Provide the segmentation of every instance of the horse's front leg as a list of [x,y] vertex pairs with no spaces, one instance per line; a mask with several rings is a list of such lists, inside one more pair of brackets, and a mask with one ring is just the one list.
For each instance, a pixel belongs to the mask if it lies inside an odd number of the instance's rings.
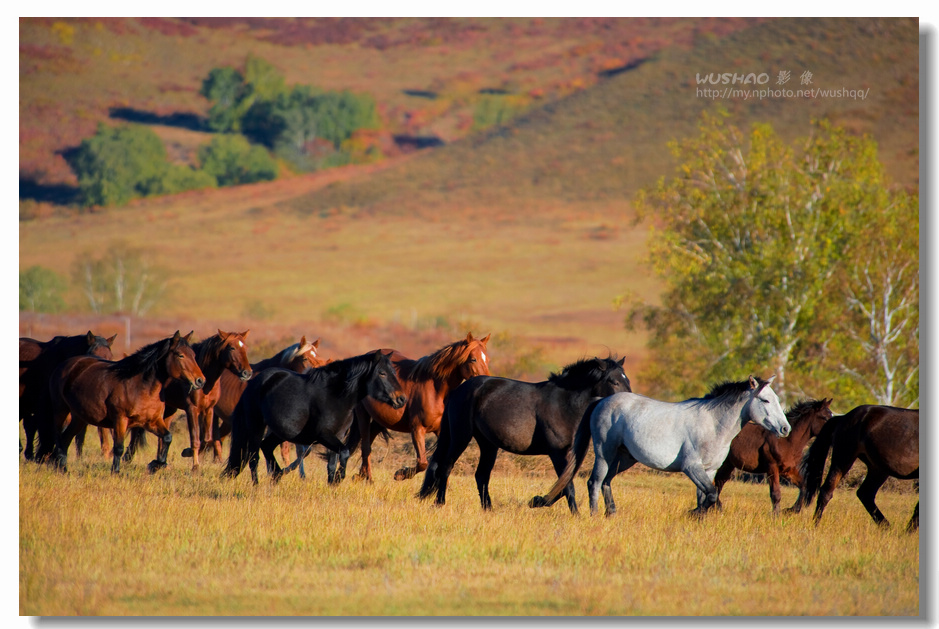
[[201,417],[201,410],[197,404],[191,402],[186,405],[185,412],[186,414],[193,460],[192,471],[195,472],[200,468],[200,455],[203,443],[202,439],[202,435],[209,434]]
[[157,445],[157,458],[149,463],[147,467],[148,471],[152,474],[166,467],[169,447],[172,441],[172,435],[170,431],[170,423],[166,416],[154,422],[154,426],[147,428],[159,438]]
[[768,483],[773,515],[779,515],[780,511],[781,492],[780,477],[780,468],[772,461],[768,467]]
[[697,508],[690,511],[690,514],[696,516],[702,516],[717,504],[718,500],[718,491],[712,480],[717,470],[714,470],[709,473],[700,462],[696,461],[686,465],[683,471],[694,484],[697,490]]
[[114,421],[112,455],[112,474],[118,474],[120,471],[121,458],[124,453],[124,443],[128,428],[128,417],[122,417]]

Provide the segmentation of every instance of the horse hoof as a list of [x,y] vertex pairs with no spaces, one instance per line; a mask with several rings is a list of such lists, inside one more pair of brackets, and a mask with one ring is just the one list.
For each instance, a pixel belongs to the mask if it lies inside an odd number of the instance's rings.
[[148,464],[147,469],[150,474],[154,474],[167,466],[167,464],[159,461],[154,460]]
[[191,447],[190,448],[186,448],[181,451],[180,456],[185,458],[189,458],[193,457],[193,451]]
[[400,469],[395,473],[394,478],[396,481],[407,480],[414,477],[415,473],[415,469],[407,467]]
[[529,502],[528,506],[531,508],[539,508],[547,506],[546,502],[543,496],[534,496]]

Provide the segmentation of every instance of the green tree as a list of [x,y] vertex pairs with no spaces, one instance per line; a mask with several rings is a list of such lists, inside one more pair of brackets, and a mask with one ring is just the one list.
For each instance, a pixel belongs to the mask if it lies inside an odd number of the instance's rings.
[[235,185],[277,179],[277,164],[263,147],[251,144],[243,136],[235,134],[223,134],[213,138],[209,144],[200,147],[198,157],[202,170],[216,179],[220,186]]
[[38,265],[34,265],[19,273],[19,311],[47,312],[52,313],[63,311],[65,305],[62,295],[66,288],[66,282],[60,275],[49,269]]
[[703,116],[698,137],[670,145],[679,163],[676,175],[640,192],[637,204],[640,216],[656,219],[650,240],[650,263],[666,285],[660,305],[632,301],[626,325],[647,328],[654,357],[647,378],[660,390],[687,395],[699,394],[709,382],[771,371],[778,375],[774,388],[784,396],[803,393],[804,385],[830,378],[823,367],[847,303],[832,298],[834,277],[846,268],[853,268],[852,247],[873,216],[879,215],[892,203],[872,139],[854,137],[823,122],[815,124],[812,135],[791,148],[783,143],[768,125],[754,125],[748,135],[726,122],[726,111]]
[[209,75],[204,79],[199,93],[213,104],[208,113],[208,127],[217,132],[233,132],[241,130],[241,119],[253,103],[252,89],[246,81],[243,74],[230,66],[210,69]]
[[162,299],[167,288],[169,273],[155,262],[153,253],[145,248],[134,247],[122,242],[110,244],[105,253],[98,255],[92,252],[86,252],[78,256],[72,267],[73,280],[86,299],[90,309],[96,313],[125,313],[140,315],[147,313]]
[[95,136],[82,141],[79,147],[67,158],[70,166],[77,176],[83,205],[122,205],[137,197],[146,195],[165,174],[168,168],[167,154],[163,143],[153,131],[145,127],[134,125],[110,127],[99,123]]

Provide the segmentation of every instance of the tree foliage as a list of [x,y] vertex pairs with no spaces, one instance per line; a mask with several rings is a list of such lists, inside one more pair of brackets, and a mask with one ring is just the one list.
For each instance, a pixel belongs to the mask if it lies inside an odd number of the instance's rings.
[[62,295],[66,289],[66,280],[50,269],[35,264],[26,270],[19,273],[19,311],[25,311],[54,313],[64,310],[65,304]]
[[87,139],[68,157],[69,165],[77,175],[83,206],[99,206],[123,205],[135,198],[155,195],[176,193],[188,190],[214,186],[214,180],[185,165],[173,164],[169,162],[164,144],[152,130],[144,126],[132,125],[113,127],[99,125],[95,135]]
[[203,172],[213,177],[220,186],[225,186],[273,180],[277,178],[277,164],[263,147],[250,144],[244,136],[233,134],[223,134],[215,137],[206,145],[199,148],[198,157]]
[[[857,305],[885,297],[886,283],[856,275],[864,266],[862,258],[872,253],[867,237],[901,208],[907,222],[916,220],[914,199],[888,190],[872,139],[854,137],[824,122],[815,123],[811,136],[789,147],[766,125],[754,125],[747,135],[726,122],[726,111],[703,116],[699,136],[671,145],[679,164],[676,174],[642,191],[636,203],[641,216],[657,221],[650,240],[650,263],[666,285],[661,304],[632,303],[626,325],[645,327],[651,334],[650,346],[656,359],[647,376],[658,388],[678,394],[696,395],[710,382],[772,372],[778,374],[775,388],[784,394],[806,394],[806,388],[837,385],[849,399],[870,399],[869,391],[843,377],[850,365],[868,378],[883,378],[871,372],[874,349],[866,349],[856,340],[867,311]],[[899,228],[890,248],[901,258],[907,284],[918,269],[917,237]],[[904,343],[903,355],[918,364],[918,346]],[[883,269],[882,261],[870,257],[867,267]],[[902,339],[884,332],[882,338],[896,345]],[[919,328],[909,315],[903,329]],[[909,292],[905,305],[917,303]],[[910,383],[914,378],[907,373],[901,379]]]
[[342,145],[357,131],[364,129],[377,129],[380,125],[376,104],[371,96],[348,92],[322,91],[307,85],[286,86],[283,76],[269,63],[257,56],[246,59],[244,74],[232,68],[214,68],[204,81],[201,93],[213,103],[209,113],[209,125],[215,131],[240,131],[253,140],[268,147],[299,169],[309,170],[319,167],[342,151]]

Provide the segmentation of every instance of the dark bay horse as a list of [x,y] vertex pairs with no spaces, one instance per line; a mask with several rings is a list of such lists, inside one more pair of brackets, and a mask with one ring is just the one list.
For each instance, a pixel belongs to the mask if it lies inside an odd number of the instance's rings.
[[[426,471],[419,498],[427,498],[436,490],[436,504],[445,504],[447,484],[453,465],[475,436],[480,451],[480,457],[475,476],[482,507],[487,510],[493,508],[489,492],[489,479],[499,450],[503,449],[516,454],[549,456],[556,472],[560,475],[570,457],[575,432],[591,400],[632,389],[623,368],[624,360],[592,358],[570,364],[544,382],[531,383],[491,376],[476,377],[463,383],[452,393],[447,401],[436,450]],[[572,481],[563,488],[570,510],[576,514],[577,508]]]
[[[844,415],[831,418],[816,439],[805,458],[802,472],[805,478],[805,500],[793,506],[796,513],[818,493],[818,499],[813,519],[817,525],[838,484],[859,458],[867,465],[867,474],[855,493],[876,524],[887,527],[889,523],[875,503],[876,494],[889,477],[901,479],[919,479],[919,409],[905,409],[887,406],[861,405]],[[907,527],[908,532],[918,529],[918,501]],[[831,464],[823,486],[819,489],[829,449],[831,452]]]
[[[122,360],[114,362],[90,356],[70,358],[56,369],[49,383],[56,437],[54,460],[64,472],[66,468],[68,447],[77,432],[88,424],[113,430],[112,472],[118,473],[128,427],[143,427],[160,437],[168,446],[172,439],[164,413],[165,406],[163,396],[166,387],[177,381],[183,381],[191,390],[201,388],[205,380],[189,342],[193,332],[183,338],[178,331],[173,336],[146,346]],[[149,464],[148,469],[152,472],[166,466],[165,453]]]
[[[190,390],[186,383],[178,381],[169,384],[164,391],[165,406],[164,415],[168,421],[181,409],[186,413],[194,471],[199,469],[203,441],[212,442],[214,410],[222,394],[221,377],[226,373],[245,383],[252,375],[252,368],[249,362],[245,341],[250,330],[240,333],[223,331],[219,329],[216,334],[192,345],[197,361],[205,379],[202,389]],[[161,451],[164,446],[162,441],[158,445],[158,458],[166,459],[167,453]],[[129,452],[125,460],[131,460],[133,453]],[[142,429],[134,429],[142,434]]]
[[[231,431],[230,418],[248,382],[229,370],[224,370],[219,379],[219,396],[213,408],[212,431],[203,434],[201,446],[202,452],[212,446],[216,462],[222,460],[222,441]],[[318,358],[317,351],[320,339],[309,344],[303,335],[300,341],[281,350],[271,357],[249,365],[251,372],[255,375],[271,367],[280,367],[303,374],[311,369],[324,365],[326,361]],[[194,456],[193,448],[185,448],[180,455],[186,457]]]
[[721,507],[719,498],[722,488],[736,468],[750,473],[767,475],[773,514],[779,514],[781,497],[780,476],[787,478],[794,484],[801,487],[803,479],[800,470],[804,450],[809,441],[818,435],[832,414],[830,407],[832,399],[801,401],[787,410],[786,417],[792,430],[787,437],[779,437],[759,425],[747,423],[733,440],[726,460],[717,471],[714,481],[718,494],[718,507]]
[[[396,471],[395,480],[408,479],[427,468],[425,437],[427,433],[438,435],[446,399],[451,392],[464,381],[476,376],[489,376],[487,345],[490,335],[476,340],[470,331],[465,337],[415,361],[394,350],[382,349],[383,353],[392,352],[391,359],[408,401],[404,407],[397,408],[368,397],[356,409],[356,422],[353,426],[348,445],[354,448],[355,441],[361,439],[361,466],[360,477],[372,481],[371,446],[381,428],[399,432],[410,433],[417,459],[415,467],[405,467]],[[370,425],[378,424],[379,430],[370,430]]]
[[46,342],[24,337],[19,339],[19,417],[23,422],[27,440],[24,455],[27,460],[33,459],[35,434],[39,433],[39,449],[35,453],[36,460],[41,460],[53,451],[55,439],[51,408],[49,404],[49,381],[55,368],[69,358],[85,355],[95,356],[108,360],[113,359],[111,347],[117,335],[105,339],[88,331],[86,335],[66,336],[57,336]]
[[398,408],[404,406],[406,400],[389,356],[379,352],[372,353],[336,361],[302,374],[279,368],[272,368],[261,371],[249,381],[231,417],[232,440],[228,462],[222,476],[235,477],[248,464],[254,484],[258,482],[257,473],[259,451],[263,451],[271,479],[276,482],[284,473],[274,457],[274,449],[286,440],[303,446],[319,442],[337,453],[344,448],[342,438],[352,425],[354,407],[368,396]]

